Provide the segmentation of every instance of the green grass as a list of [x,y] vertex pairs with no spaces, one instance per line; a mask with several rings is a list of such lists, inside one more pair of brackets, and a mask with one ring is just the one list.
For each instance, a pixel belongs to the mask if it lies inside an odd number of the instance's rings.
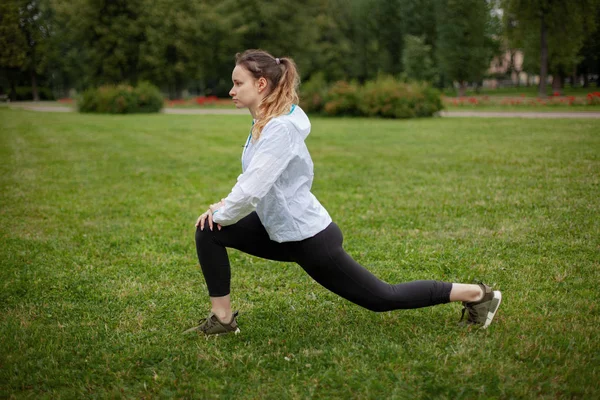
[[241,335],[208,339],[180,334],[208,312],[206,287],[196,261],[193,239],[195,218],[212,202],[225,196],[240,171],[239,156],[251,122],[247,116],[95,115],[40,113],[0,109],[1,204],[0,221],[0,398],[241,398],[264,399],[311,398],[598,398],[600,373],[600,291],[600,120],[435,119],[402,121],[354,119],[313,119],[313,132],[307,141],[315,163],[314,191],[344,232],[347,252],[388,282],[428,279],[467,282],[478,278],[504,291],[504,301],[493,325],[485,331],[457,326],[460,304],[375,314],[336,297],[313,282],[297,265],[260,260],[231,250],[234,306],[240,310]]
[[559,106],[554,105],[550,106],[537,106],[521,105],[517,106],[505,105],[462,105],[456,106],[446,103],[444,108],[448,111],[469,111],[492,112],[536,112],[550,113],[557,112],[555,113],[574,112],[591,112],[600,113],[600,106],[594,106],[590,105],[586,106],[571,106],[567,105]]
[[30,101],[5,102],[0,103],[0,108],[5,107],[7,108],[22,105],[40,106],[59,107],[71,108],[75,106],[72,104],[56,101],[49,101],[43,100],[45,101],[37,101],[39,102]]

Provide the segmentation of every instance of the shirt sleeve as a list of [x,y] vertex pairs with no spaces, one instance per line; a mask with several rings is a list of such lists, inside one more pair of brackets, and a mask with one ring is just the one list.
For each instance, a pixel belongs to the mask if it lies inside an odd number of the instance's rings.
[[256,145],[255,152],[245,172],[238,176],[237,182],[225,200],[225,205],[218,210],[213,216],[214,221],[224,226],[232,225],[255,210],[259,202],[269,191],[286,168],[293,157],[292,149],[293,145],[292,137],[286,125],[278,121],[273,121],[265,127]]

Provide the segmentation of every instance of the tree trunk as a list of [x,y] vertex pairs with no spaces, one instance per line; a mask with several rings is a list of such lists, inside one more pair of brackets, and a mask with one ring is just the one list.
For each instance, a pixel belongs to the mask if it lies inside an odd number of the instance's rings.
[[577,66],[574,66],[573,68],[571,80],[571,87],[574,88],[578,86],[578,83]]
[[461,81],[460,83],[459,90],[459,95],[460,97],[464,97],[466,93],[466,83],[465,81]]
[[542,12],[541,17],[541,28],[540,33],[541,39],[540,43],[541,47],[540,70],[539,97],[543,98],[547,98],[547,92],[546,83],[548,72],[548,57],[547,34],[547,29],[545,21],[545,14],[546,13]]
[[39,102],[40,98],[39,97],[37,82],[37,77],[34,69],[32,67],[31,72],[31,81],[32,89],[33,101],[38,102]]
[[583,80],[583,87],[585,88],[589,87],[589,82],[587,66],[586,68],[585,66],[582,72]]
[[511,50],[510,53],[510,65],[511,81],[513,72],[515,74],[516,82],[516,87],[519,88],[520,86],[520,72],[521,71],[517,70],[515,60],[516,50]]
[[556,93],[561,96],[563,95],[564,79],[564,75],[561,71],[557,71],[553,76],[552,84],[552,88],[553,94]]
[[10,84],[11,89],[10,92],[9,96],[10,100],[11,101],[13,102],[17,100],[17,96],[16,87],[15,83],[13,79],[11,79]]

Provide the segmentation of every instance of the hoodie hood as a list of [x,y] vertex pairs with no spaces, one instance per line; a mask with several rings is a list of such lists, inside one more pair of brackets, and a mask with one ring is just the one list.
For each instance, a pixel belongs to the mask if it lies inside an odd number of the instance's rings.
[[299,106],[294,104],[291,109],[290,113],[278,118],[284,119],[290,122],[301,136],[304,141],[309,134],[311,129],[311,125],[310,121],[308,117],[305,113]]

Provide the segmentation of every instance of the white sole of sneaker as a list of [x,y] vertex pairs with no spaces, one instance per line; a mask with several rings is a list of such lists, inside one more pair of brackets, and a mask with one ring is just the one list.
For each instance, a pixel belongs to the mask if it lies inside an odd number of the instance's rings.
[[234,335],[238,335],[241,332],[239,328],[232,332],[226,332],[215,334],[209,335],[205,335],[206,340],[210,340],[210,338],[214,338],[224,336],[233,333]]
[[491,323],[497,311],[502,300],[502,296],[500,291],[494,291],[494,297],[491,301],[490,308],[485,322],[483,326],[482,325],[482,329],[486,329]]
[[[194,332],[198,332],[200,331],[199,327],[193,327],[183,332],[183,334],[186,334]],[[223,332],[225,333],[221,333],[212,335],[207,335],[207,337],[212,336],[220,336],[228,334],[232,332]],[[240,333],[241,332],[239,328],[237,328],[233,333],[236,335]]]

